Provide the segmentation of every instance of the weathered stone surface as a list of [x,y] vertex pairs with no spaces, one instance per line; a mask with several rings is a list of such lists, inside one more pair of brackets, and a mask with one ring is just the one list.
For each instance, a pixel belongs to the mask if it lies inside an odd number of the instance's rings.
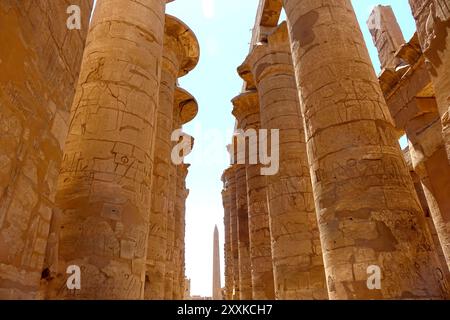
[[249,236],[248,215],[247,186],[246,169],[246,165],[237,164],[235,170],[236,192],[237,237],[238,252],[239,258],[239,300],[252,300],[252,280],[251,271],[250,248]]
[[326,299],[327,295],[321,247],[307,158],[303,122],[300,112],[298,95],[288,37],[287,26],[283,22],[268,38],[267,42],[255,46],[244,64],[250,66],[259,93],[261,122],[261,129],[279,129],[279,173],[267,177],[269,214],[270,216],[275,293],[277,299]]
[[[414,35],[410,41],[398,48],[397,53],[391,57],[390,63],[393,67],[393,72],[396,76],[387,83],[382,73],[380,77],[381,87],[396,127],[406,132],[410,145],[409,149],[411,166],[416,177],[421,181],[422,186],[416,186],[419,195],[423,194],[428,203],[422,203],[422,207],[429,209],[433,222],[432,231],[436,231],[436,235],[442,240],[435,242],[435,247],[438,253],[442,252],[445,256],[450,257],[449,228],[450,201],[446,195],[450,189],[450,164],[447,160],[444,141],[442,137],[442,129],[435,94],[420,46],[418,36]],[[379,53],[384,49],[377,46]],[[450,264],[447,262],[442,265],[446,266]],[[396,19],[392,14],[391,19]],[[444,274],[449,271],[443,270]]]
[[450,4],[448,0],[409,0],[416,23],[419,37],[423,52],[426,58],[426,64],[431,76],[432,81],[435,91],[439,114],[441,118],[442,131],[448,159],[450,163],[450,31]]
[[[424,218],[399,146],[390,115],[384,100],[350,1],[348,0],[312,2],[283,0],[288,18],[294,62],[304,118],[315,200],[324,254],[330,299],[407,298],[442,298],[446,296],[445,285],[436,274],[437,258],[431,247],[431,237],[426,229]],[[383,277],[381,290],[369,290],[366,284],[367,275],[363,272],[370,264],[381,267]],[[367,251],[364,255],[359,256],[360,251]]]
[[275,298],[272,260],[271,243],[269,220],[267,201],[267,187],[266,176],[261,175],[261,164],[251,164],[249,160],[253,158],[257,159],[259,148],[256,140],[251,138],[259,136],[260,122],[260,113],[258,92],[254,91],[245,92],[238,96],[232,101],[234,106],[233,112],[244,134],[247,134],[250,138],[246,139],[245,144],[249,147],[249,152],[246,156],[246,166],[248,209],[249,238],[250,242],[250,250],[252,286],[252,297],[256,300],[272,300]]
[[[62,299],[136,299],[144,297],[145,267],[153,165],[154,131],[156,124],[156,108],[158,104],[160,73],[163,43],[165,0],[132,1],[128,0],[99,0],[91,24],[70,119],[69,133],[64,152],[64,158],[58,184],[57,204],[61,212],[56,223],[59,238],[58,251],[58,269],[49,283],[48,297]],[[77,265],[81,267],[82,289],[71,293],[65,286],[67,265]]]
[[225,236],[224,234],[225,242],[224,246],[225,268],[225,293],[224,300],[233,300],[233,288],[234,284],[233,271],[232,243],[231,226],[231,203],[230,180],[233,176],[234,179],[234,173],[231,167],[223,172],[222,179],[223,185],[222,198],[224,210],[224,222]]
[[70,30],[66,27],[68,3],[64,1],[26,0],[6,0],[0,2],[0,37],[2,41],[0,48],[0,259],[0,299],[31,299],[42,298],[39,289],[42,271],[47,267],[44,262],[52,212],[55,208],[56,183],[62,160],[64,142],[68,131],[70,106],[74,95],[74,90],[78,77],[85,40],[88,29],[89,15],[92,8],[92,0],[73,0],[71,4],[80,6],[81,30]]

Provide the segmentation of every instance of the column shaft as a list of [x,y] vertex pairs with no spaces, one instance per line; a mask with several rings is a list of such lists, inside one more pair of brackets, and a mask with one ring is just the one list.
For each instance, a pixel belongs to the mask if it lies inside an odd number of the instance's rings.
[[250,252],[249,241],[248,212],[247,196],[246,167],[245,165],[237,165],[235,174],[236,184],[236,199],[237,221],[238,243],[239,265],[239,272],[240,300],[252,300],[251,268]]
[[[444,298],[445,292],[436,272],[437,258],[432,249],[430,234],[426,230],[424,217],[398,143],[391,118],[374,71],[350,0],[329,0],[317,2],[307,1],[283,0],[288,18],[294,62],[306,127],[307,141],[316,207],[318,213],[330,299],[345,299]],[[380,289],[371,290],[367,284],[371,265],[380,268],[382,280]]]
[[267,185],[266,176],[261,175],[261,165],[250,163],[249,159],[258,159],[258,139],[260,124],[259,99],[257,91],[250,91],[241,94],[232,101],[234,106],[233,113],[236,117],[240,126],[243,131],[244,138],[241,138],[240,143],[245,145],[245,150],[249,149],[246,159],[247,192],[248,200],[248,217],[249,231],[252,286],[252,297],[256,300],[275,300],[270,231],[267,198]]
[[284,22],[274,33],[269,36],[267,44],[255,47],[250,55],[249,60],[260,98],[261,128],[279,130],[279,171],[274,175],[267,176],[270,221],[271,225],[272,249],[276,299],[327,299],[327,294],[321,246],[313,198],[305,141],[303,123],[299,108],[299,103],[286,25]]
[[231,232],[231,196],[229,187],[230,179],[230,169],[228,169],[223,173],[222,179],[224,186],[222,193],[222,199],[224,210],[224,229],[225,233],[224,237],[225,241],[224,247],[225,267],[225,300],[232,300],[233,296],[233,259],[232,255]]
[[[59,233],[58,274],[50,281],[49,298],[116,299],[137,299],[143,297],[146,248],[150,202],[154,131],[158,98],[163,40],[165,0],[132,1],[128,0],[99,0],[90,28],[79,81],[71,113],[69,132],[58,186],[57,203],[60,210],[57,221]],[[67,278],[66,269],[70,264],[81,267],[82,290],[69,291],[65,284]]]

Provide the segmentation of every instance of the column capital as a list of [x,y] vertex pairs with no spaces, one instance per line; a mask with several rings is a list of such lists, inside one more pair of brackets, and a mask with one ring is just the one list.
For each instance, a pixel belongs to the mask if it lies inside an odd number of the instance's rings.
[[186,90],[177,86],[175,90],[174,102],[174,106],[175,110],[178,110],[180,119],[181,125],[183,125],[193,120],[196,116],[198,112],[198,104],[195,98]]
[[173,55],[177,57],[178,61],[172,61],[172,63],[176,64],[178,63],[177,77],[181,77],[185,75],[195,68],[199,61],[200,51],[199,43],[194,33],[186,24],[176,17],[166,14],[165,19],[164,50],[164,56],[166,59]]
[[254,46],[242,65],[238,67],[237,72],[248,83],[258,83],[263,78],[272,73],[292,73],[292,59],[287,22],[282,22],[272,33],[267,36],[267,41],[258,43]]
[[239,124],[245,118],[253,114],[259,113],[259,98],[258,94],[256,90],[252,90],[244,92],[232,99],[232,103],[234,107],[232,113],[235,116]]
[[230,179],[234,179],[236,167],[237,166],[233,165],[224,170],[224,171],[222,175],[221,180],[223,181],[224,185],[224,189],[226,189],[228,181],[230,181]]

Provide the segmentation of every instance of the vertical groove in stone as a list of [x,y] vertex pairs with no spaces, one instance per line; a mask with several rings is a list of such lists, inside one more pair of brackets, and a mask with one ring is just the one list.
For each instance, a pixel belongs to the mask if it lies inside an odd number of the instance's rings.
[[[49,283],[49,298],[116,299],[140,299],[143,294],[145,274],[146,242],[148,234],[148,222],[150,205],[153,141],[159,89],[160,67],[163,42],[165,0],[148,0],[139,2],[128,0],[98,0],[89,32],[78,85],[71,113],[69,131],[58,185],[57,204],[60,210],[56,224],[59,232],[58,273]],[[65,286],[67,265],[76,265],[81,268],[82,288],[71,293]]]
[[[444,286],[436,273],[437,259],[432,249],[430,235],[426,230],[424,218],[399,146],[390,115],[383,97],[350,1],[346,0],[313,2],[309,1],[283,0],[288,18],[293,57],[303,113],[306,125],[307,141],[316,207],[318,213],[330,299],[348,299],[443,298],[446,294]],[[366,282],[368,278],[367,268],[372,265],[380,266],[382,274],[381,290],[369,290]]]

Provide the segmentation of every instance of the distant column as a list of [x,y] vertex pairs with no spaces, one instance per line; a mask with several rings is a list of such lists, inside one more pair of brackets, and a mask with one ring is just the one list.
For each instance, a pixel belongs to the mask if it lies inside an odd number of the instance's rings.
[[327,293],[321,247],[313,196],[306,149],[303,121],[300,112],[299,101],[291,55],[287,28],[285,22],[269,35],[266,43],[255,46],[244,64],[250,66],[259,93],[261,120],[261,129],[279,130],[279,158],[272,161],[279,161],[279,172],[267,176],[269,211],[271,227],[272,247],[275,289],[276,299],[327,299]]
[[173,207],[174,193],[168,193],[167,190],[170,185],[170,168],[172,168],[171,157],[172,145],[171,138],[172,130],[178,127],[173,127],[175,91],[177,78],[183,76],[193,69],[198,61],[198,43],[193,33],[186,25],[176,18],[166,14],[163,57],[162,62],[160,96],[157,116],[153,174],[152,203],[151,209],[147,256],[147,264],[145,294],[145,299],[163,299],[165,295],[166,255],[167,246],[169,202]]
[[267,185],[266,176],[261,175],[261,165],[250,163],[248,160],[253,158],[258,159],[258,138],[260,126],[260,113],[258,93],[254,91],[245,92],[238,96],[232,101],[234,106],[233,113],[237,119],[241,129],[243,130],[248,138],[249,153],[246,158],[246,168],[247,184],[249,231],[252,285],[252,295],[254,300],[271,300],[275,299],[271,243],[267,197]]
[[[237,221],[239,268],[239,288],[240,286],[239,297],[240,300],[252,300],[252,284],[251,271],[250,248],[249,237],[248,214],[247,187],[246,168],[245,164],[236,164],[235,174],[236,184],[236,199]],[[238,153],[235,153],[235,160],[239,157]]]
[[[360,299],[443,298],[445,293],[436,273],[437,258],[432,249],[430,234],[426,231],[425,220],[400,148],[390,115],[383,96],[350,0],[299,1],[295,0],[284,0],[284,6],[288,17],[293,57],[303,114],[306,125],[306,133],[316,207],[318,214],[330,299]],[[381,270],[381,290],[370,290],[366,284],[369,274],[375,274]]]
[[236,165],[232,165],[229,170],[230,170],[229,188],[230,196],[230,214],[231,236],[231,248],[233,263],[233,300],[240,300],[240,286],[239,275],[240,277],[239,269],[240,261],[239,263],[238,230],[238,215],[236,201]]

